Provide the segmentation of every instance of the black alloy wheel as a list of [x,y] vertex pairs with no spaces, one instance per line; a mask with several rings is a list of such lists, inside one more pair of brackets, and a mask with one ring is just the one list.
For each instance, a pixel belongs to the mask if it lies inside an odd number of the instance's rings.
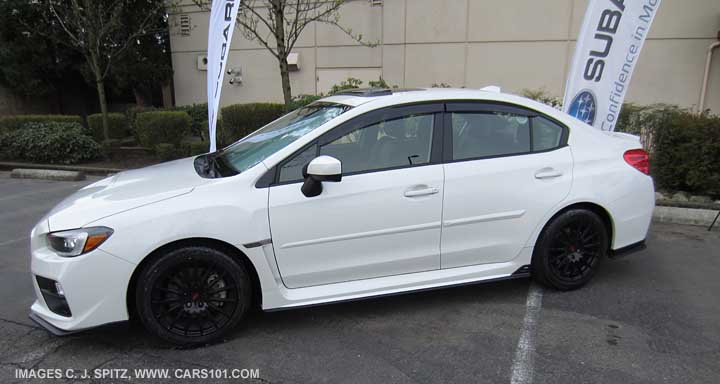
[[136,298],[138,313],[146,328],[163,339],[176,344],[187,345],[205,344],[217,340],[229,331],[245,316],[251,301],[251,288],[249,276],[242,265],[220,251],[205,247],[188,247],[173,250],[161,256],[145,268],[139,277]]
[[601,259],[606,255],[608,248],[608,232],[602,219],[595,212],[579,209],[575,209],[564,212],[552,220],[542,232],[533,254],[532,273],[537,281],[560,290],[569,290],[576,289],[586,284],[596,272]]

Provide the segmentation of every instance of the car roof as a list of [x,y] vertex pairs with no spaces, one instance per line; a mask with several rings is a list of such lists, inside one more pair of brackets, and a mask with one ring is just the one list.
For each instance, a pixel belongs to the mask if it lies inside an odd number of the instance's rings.
[[321,99],[322,102],[338,103],[361,108],[356,108],[358,113],[362,113],[375,109],[405,104],[428,102],[467,101],[472,100],[514,104],[523,107],[540,112],[544,115],[552,117],[569,126],[584,126],[577,119],[559,110],[547,105],[525,97],[501,91],[500,87],[494,86],[488,86],[479,89],[463,88],[427,88],[405,89],[358,89],[347,91]]
[[353,89],[345,90],[330,96],[324,98],[318,101],[344,104],[354,107],[374,101],[383,100],[383,104],[391,105],[396,102],[401,103],[406,102],[408,98],[418,101],[440,101],[456,99],[465,99],[496,100],[499,94],[508,95],[501,92],[500,88],[496,86],[490,86],[480,89],[458,88],[415,88],[403,89],[375,88]]

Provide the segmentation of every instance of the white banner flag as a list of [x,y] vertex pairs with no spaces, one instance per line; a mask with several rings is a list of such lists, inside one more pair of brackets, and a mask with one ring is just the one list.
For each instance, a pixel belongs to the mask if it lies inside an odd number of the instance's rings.
[[572,64],[568,76],[563,104],[565,112],[601,130],[613,131],[643,45],[662,0],[590,0],[579,35]]
[[214,0],[212,3],[208,36],[207,71],[208,120],[209,127],[210,149],[210,153],[217,150],[216,138],[217,115],[227,59],[229,55],[234,26],[241,0]]

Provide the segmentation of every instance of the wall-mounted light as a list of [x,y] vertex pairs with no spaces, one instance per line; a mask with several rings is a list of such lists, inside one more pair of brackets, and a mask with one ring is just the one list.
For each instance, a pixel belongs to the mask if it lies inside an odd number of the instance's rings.
[[300,69],[299,62],[299,54],[297,53],[289,53],[287,57],[288,70],[291,71],[297,71]]
[[238,86],[242,84],[243,80],[242,73],[242,69],[239,67],[236,67],[232,68],[228,68],[227,70],[227,74],[229,78],[229,84]]

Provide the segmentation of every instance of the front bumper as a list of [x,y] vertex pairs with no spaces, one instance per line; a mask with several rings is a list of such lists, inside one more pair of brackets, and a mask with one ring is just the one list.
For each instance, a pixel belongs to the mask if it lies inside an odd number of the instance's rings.
[[[31,268],[36,300],[31,307],[31,318],[47,329],[56,334],[83,330],[108,323],[128,320],[126,293],[135,265],[99,249],[77,257],[70,258],[60,257],[47,247],[44,236],[48,233],[47,222],[41,222],[33,231],[31,237]],[[70,310],[70,317],[54,312],[45,300],[38,284],[37,275],[60,283],[64,292],[64,297]]]

